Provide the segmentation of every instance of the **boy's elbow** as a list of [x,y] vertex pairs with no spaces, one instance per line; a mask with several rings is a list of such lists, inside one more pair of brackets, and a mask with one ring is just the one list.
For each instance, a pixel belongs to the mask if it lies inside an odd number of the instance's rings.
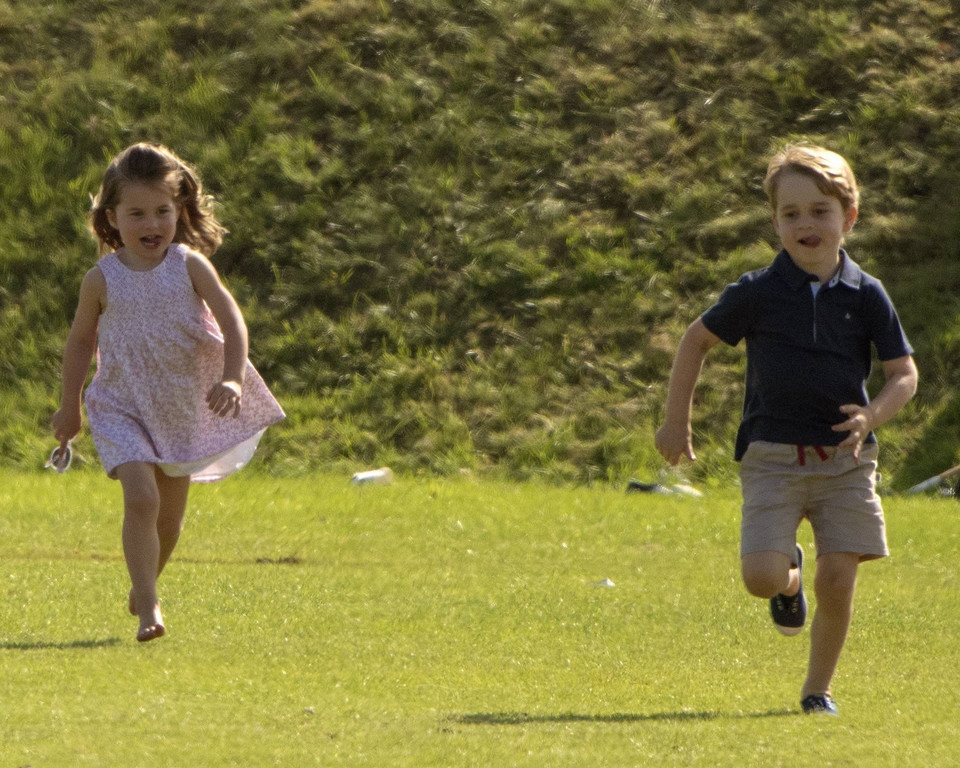
[[916,391],[919,378],[919,373],[914,360],[911,356],[908,360],[908,368],[907,372],[909,380],[914,392]]
[[901,385],[907,396],[908,400],[912,398],[917,392],[919,376],[918,370],[912,358],[908,358],[907,364],[901,376]]

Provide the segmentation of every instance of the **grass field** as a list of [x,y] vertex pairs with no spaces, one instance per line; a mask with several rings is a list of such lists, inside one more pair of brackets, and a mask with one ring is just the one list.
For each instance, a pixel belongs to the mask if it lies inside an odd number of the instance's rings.
[[854,626],[835,686],[841,718],[811,718],[798,715],[798,693],[806,663],[808,635],[783,639],[770,627],[764,603],[748,598],[737,577],[738,497],[735,489],[708,491],[704,499],[626,494],[610,487],[570,489],[469,480],[400,480],[391,487],[352,487],[340,476],[280,480],[251,473],[193,491],[184,538],[160,584],[169,635],[148,645],[134,643],[135,621],[125,613],[126,577],[119,546],[119,487],[92,471],[62,476],[0,472],[0,557],[5,593],[0,608],[0,766],[391,766],[955,766],[960,730],[960,617],[949,590],[958,582],[958,503],[949,499],[886,499],[892,558],[862,568]]

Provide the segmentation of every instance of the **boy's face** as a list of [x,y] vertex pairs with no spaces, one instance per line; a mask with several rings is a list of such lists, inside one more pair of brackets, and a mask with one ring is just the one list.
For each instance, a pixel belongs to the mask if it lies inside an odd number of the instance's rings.
[[853,226],[857,217],[857,209],[851,205],[845,212],[839,199],[822,192],[811,177],[795,171],[786,171],[777,182],[777,206],[773,216],[774,227],[783,247],[800,268],[817,275],[824,281],[832,274],[839,260],[839,251],[843,237]]

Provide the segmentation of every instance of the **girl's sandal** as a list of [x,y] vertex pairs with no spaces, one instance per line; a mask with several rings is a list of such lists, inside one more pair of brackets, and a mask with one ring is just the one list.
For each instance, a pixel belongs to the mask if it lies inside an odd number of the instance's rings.
[[138,632],[136,638],[138,642],[147,642],[162,637],[165,633],[165,628],[163,624],[153,624]]

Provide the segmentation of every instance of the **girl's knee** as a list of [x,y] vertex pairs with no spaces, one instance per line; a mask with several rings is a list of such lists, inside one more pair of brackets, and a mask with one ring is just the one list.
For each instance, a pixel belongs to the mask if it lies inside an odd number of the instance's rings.
[[146,491],[147,492],[137,492],[124,495],[124,511],[125,517],[131,517],[139,519],[156,519],[159,511],[159,497]]
[[123,492],[125,515],[146,516],[156,517],[159,511],[160,503],[160,493],[153,472],[152,465],[140,462],[131,462],[122,465],[116,469],[117,476],[121,483]]
[[184,519],[184,514],[164,514],[162,509],[157,521],[157,526],[158,532],[161,536],[172,537],[178,537],[183,529]]
[[124,486],[124,511],[126,516],[145,517],[156,519],[160,509],[160,496],[155,484],[147,483],[128,484]]

